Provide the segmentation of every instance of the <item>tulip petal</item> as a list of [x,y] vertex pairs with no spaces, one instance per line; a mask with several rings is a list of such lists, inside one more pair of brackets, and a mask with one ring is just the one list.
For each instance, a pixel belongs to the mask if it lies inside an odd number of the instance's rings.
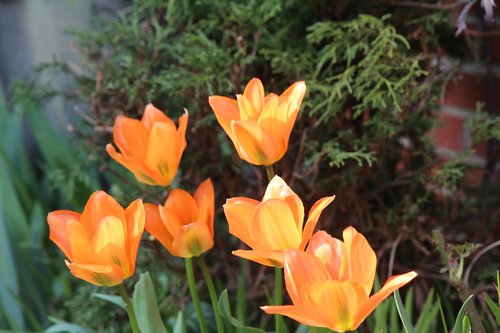
[[359,308],[366,301],[366,297],[364,293],[363,287],[353,280],[347,280],[342,282],[337,280],[326,280],[328,281],[319,282],[311,285],[306,295],[309,305],[316,310],[321,318],[321,322],[331,329],[337,332],[343,332],[353,330],[355,323],[354,319]]
[[214,205],[215,207],[214,198],[214,188],[212,183],[210,179],[207,179],[199,185],[194,194],[194,199],[198,207],[198,214],[197,221],[203,223],[207,225],[213,239],[214,233]]
[[307,253],[313,254],[315,257],[319,258],[323,266],[327,269],[331,279],[335,280],[339,280],[339,275],[342,261],[345,251],[343,242],[330,236],[327,232],[321,230],[315,233],[310,240],[307,249]]
[[[181,189],[174,189],[168,196],[164,206],[167,209],[175,213],[175,214],[183,225],[185,225],[197,221],[198,215],[198,206],[194,198],[187,192]],[[172,234],[176,234],[173,231]]]
[[134,271],[135,265],[138,248],[140,243],[145,225],[145,215],[144,206],[142,200],[138,199],[130,204],[125,210],[126,228],[126,238],[127,236],[126,243],[127,243],[126,248],[127,254],[131,265],[130,270],[132,274]]
[[301,232],[297,228],[293,213],[289,205],[283,201],[278,199],[270,199],[258,205],[252,219],[250,230],[250,235],[254,242],[258,244],[259,248],[277,250],[298,249],[301,242]]
[[[180,161],[180,160],[185,149],[187,145],[185,134],[187,129],[188,119],[188,110],[184,108],[184,115],[180,116],[178,120],[179,126],[177,130],[175,141],[176,148],[177,160]],[[179,162],[177,162],[177,166],[178,164]]]
[[393,276],[389,278],[381,289],[376,294],[372,295],[358,311],[355,317],[355,323],[354,328],[358,327],[373,310],[384,300],[391,294],[396,290],[400,288],[408,283],[417,276],[416,272],[412,271],[404,274]]
[[322,322],[323,318],[318,315],[317,309],[312,308],[308,305],[298,304],[300,305],[267,306],[262,306],[261,309],[269,314],[280,314],[288,317],[304,325],[318,327],[326,327],[326,323]]
[[286,289],[293,303],[298,304],[304,303],[304,296],[306,293],[308,286],[314,283],[324,281],[329,279],[328,271],[325,268],[320,259],[311,254],[302,251],[294,250],[287,250],[284,255],[284,265]]
[[302,101],[306,91],[306,86],[304,81],[298,81],[291,85],[284,93],[280,95],[280,104],[284,103],[288,104],[286,112],[286,124],[283,130],[284,135],[283,139],[285,143],[288,143],[289,137],[296,120],[299,111],[301,106]]
[[173,249],[172,245],[173,241],[173,237],[163,222],[159,210],[159,206],[151,204],[144,204],[145,214],[146,218],[146,222],[145,227],[148,233],[149,233],[153,236],[171,253],[173,253]]
[[90,197],[85,206],[80,218],[80,223],[86,228],[88,235],[94,234],[98,226],[97,224],[105,217],[110,216],[114,216],[125,222],[125,218],[123,209],[120,205],[114,198],[103,191],[95,191]]
[[69,235],[67,226],[68,222],[72,220],[79,221],[81,215],[82,214],[67,210],[59,210],[48,213],[47,219],[50,231],[50,235],[49,238],[55,243],[68,259],[72,260],[71,247],[69,240]]
[[280,151],[275,139],[271,135],[255,122],[247,120],[247,121],[242,120],[240,121],[233,121],[231,124],[235,139],[237,143],[236,148],[240,157],[250,163],[257,165],[270,165],[279,160],[284,155],[285,151]]
[[66,264],[74,276],[95,285],[109,287],[117,285],[123,282],[125,278],[123,273],[120,267],[116,265],[101,265],[87,264],[71,263],[66,260]]
[[302,202],[298,195],[290,188],[282,178],[278,176],[274,176],[272,180],[269,183],[267,187],[262,201],[264,202],[270,199],[279,199],[285,201],[289,206],[292,211],[298,229],[302,231],[304,216],[304,207]]
[[179,160],[179,156],[175,141],[177,130],[174,124],[160,122],[156,122],[153,126],[149,138],[145,162],[147,167],[153,170],[157,170],[163,177],[163,182],[159,184],[165,186],[171,183],[177,171]]
[[174,255],[185,258],[189,258],[194,256],[198,256],[212,248],[214,244],[212,235],[207,225],[201,222],[197,222],[182,226],[181,230],[174,236],[174,240],[172,245]]
[[250,100],[245,96],[240,94],[236,95],[237,99],[238,107],[240,115],[240,120],[257,120],[260,110],[257,110]]
[[144,159],[149,135],[148,131],[141,121],[123,116],[119,115],[115,120],[113,128],[113,138],[115,143],[123,154],[127,156],[133,157],[138,160]]
[[366,239],[366,238],[353,227],[349,227],[343,230],[343,236],[345,247],[345,256],[341,266],[340,275],[340,280],[351,279],[356,281],[364,288],[367,298],[372,289],[375,276],[377,260],[375,253]]
[[150,132],[153,127],[153,126],[156,122],[160,122],[167,123],[172,126],[175,126],[171,119],[163,112],[154,106],[153,104],[149,103],[145,108],[145,110],[142,118],[141,121],[142,122],[144,127]]
[[88,255],[93,257],[92,259],[82,260],[77,262],[100,264],[104,265],[113,263],[121,267],[124,272],[124,275],[127,277],[131,274],[130,269],[131,266],[126,251],[126,238],[124,221],[114,216],[107,216],[100,220],[97,229],[88,246]]
[[90,240],[89,235],[87,231],[83,225],[79,222],[75,220],[70,220],[67,225],[68,231],[68,239],[71,247],[72,261],[75,262],[94,263],[94,256],[89,254],[88,247]]
[[259,116],[258,121],[259,125],[261,126],[275,138],[278,144],[280,149],[286,150],[288,145],[288,139],[291,133],[286,133],[292,129],[292,128],[288,126],[287,112],[288,104],[284,103],[279,104],[279,97],[271,98],[268,103],[264,107],[262,111]]
[[238,104],[236,100],[221,96],[209,96],[209,103],[216,116],[217,120],[223,129],[233,142],[235,142],[233,133],[231,127],[231,121],[240,119],[239,114]]
[[272,267],[283,267],[283,256],[284,252],[280,250],[262,250],[240,250],[232,251],[232,254],[240,257],[246,259],[256,262],[260,264]]
[[264,102],[264,88],[261,80],[257,78],[252,78],[246,86],[243,94],[252,104],[258,113],[263,108]]
[[306,244],[312,236],[320,216],[323,210],[334,200],[335,196],[331,196],[329,197],[324,197],[318,200],[309,211],[308,219],[304,227],[302,235],[302,241],[300,245],[300,249],[305,249]]
[[159,206],[159,213],[163,224],[170,235],[175,236],[183,226],[191,222],[185,222],[180,219],[176,213],[179,209],[177,206],[176,210],[169,209],[163,206]]
[[250,227],[252,218],[257,206],[260,202],[253,199],[241,197],[235,197],[227,200],[223,207],[224,211],[229,227],[229,233],[230,233],[252,248],[256,245],[250,236]]

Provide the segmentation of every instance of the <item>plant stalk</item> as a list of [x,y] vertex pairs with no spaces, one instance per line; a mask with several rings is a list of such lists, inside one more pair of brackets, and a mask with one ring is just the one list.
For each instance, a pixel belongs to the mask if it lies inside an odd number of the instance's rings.
[[119,284],[117,287],[122,298],[124,302],[129,319],[132,330],[133,333],[140,333],[140,331],[138,327],[137,321],[133,307],[131,300],[128,294],[123,285],[124,284]]
[[269,182],[272,180],[275,175],[275,171],[274,170],[273,165],[267,165],[269,166],[265,166]]
[[224,327],[220,313],[218,307],[218,302],[216,290],[211,276],[203,256],[199,256],[198,259],[203,274],[208,288],[215,317],[217,328],[218,333],[224,333]]
[[[281,267],[275,267],[275,297],[274,302],[276,306],[282,305],[282,287],[283,271]],[[275,316],[275,332],[278,333],[282,333],[283,331],[283,319],[281,315],[277,314]]]
[[199,325],[201,333],[208,333],[207,325],[202,311],[201,304],[198,293],[196,289],[196,286],[194,274],[192,262],[192,258],[185,258],[185,265],[187,278],[191,296],[196,310],[199,322]]

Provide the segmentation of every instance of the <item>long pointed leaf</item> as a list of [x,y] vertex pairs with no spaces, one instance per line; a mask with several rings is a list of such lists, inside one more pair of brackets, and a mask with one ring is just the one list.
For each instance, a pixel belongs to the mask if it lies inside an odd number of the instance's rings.
[[408,317],[408,315],[405,308],[404,307],[400,296],[399,291],[396,290],[394,293],[394,297],[399,315],[406,333],[416,333],[415,329],[412,325]]

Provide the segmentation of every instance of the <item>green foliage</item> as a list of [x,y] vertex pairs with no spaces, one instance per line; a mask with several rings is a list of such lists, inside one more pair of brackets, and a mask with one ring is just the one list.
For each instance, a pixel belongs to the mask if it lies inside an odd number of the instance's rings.
[[459,156],[445,162],[441,168],[436,171],[436,179],[441,188],[448,189],[452,191],[456,191],[459,183],[464,177],[464,172],[466,168],[464,161],[464,156]]
[[500,116],[496,115],[491,115],[484,111],[483,112],[484,104],[479,102],[476,107],[476,112],[474,116],[467,121],[466,126],[473,144],[477,144],[485,141],[491,139],[500,140]]

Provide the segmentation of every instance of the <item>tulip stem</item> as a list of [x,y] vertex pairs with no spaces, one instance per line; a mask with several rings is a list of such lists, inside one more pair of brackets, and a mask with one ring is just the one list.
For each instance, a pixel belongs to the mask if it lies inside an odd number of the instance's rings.
[[185,258],[185,262],[186,274],[188,279],[188,283],[193,303],[194,303],[197,314],[201,333],[208,333],[207,325],[202,311],[201,304],[198,293],[196,289],[196,286],[194,274],[192,262],[192,258]]
[[[282,268],[280,267],[275,267],[275,302],[274,302],[276,306],[282,305],[282,281],[283,277]],[[281,315],[276,314],[275,317],[275,333],[279,333],[283,332],[283,328],[282,323],[283,325],[283,320]]]
[[275,174],[275,172],[272,164],[270,165],[265,166],[268,178],[269,182],[270,181],[274,178]]
[[200,266],[202,270],[209,292],[215,317],[217,328],[218,333],[224,333],[224,326],[218,308],[218,302],[216,290],[214,284],[207,266],[203,256],[199,256],[198,258]]
[[173,191],[173,189],[171,185],[170,183],[169,185],[166,185],[165,187],[168,195],[169,194]]
[[133,307],[131,300],[128,294],[123,285],[124,284],[120,284],[117,286],[120,294],[124,302],[129,319],[132,330],[133,333],[140,333],[140,331],[138,327],[137,321]]

